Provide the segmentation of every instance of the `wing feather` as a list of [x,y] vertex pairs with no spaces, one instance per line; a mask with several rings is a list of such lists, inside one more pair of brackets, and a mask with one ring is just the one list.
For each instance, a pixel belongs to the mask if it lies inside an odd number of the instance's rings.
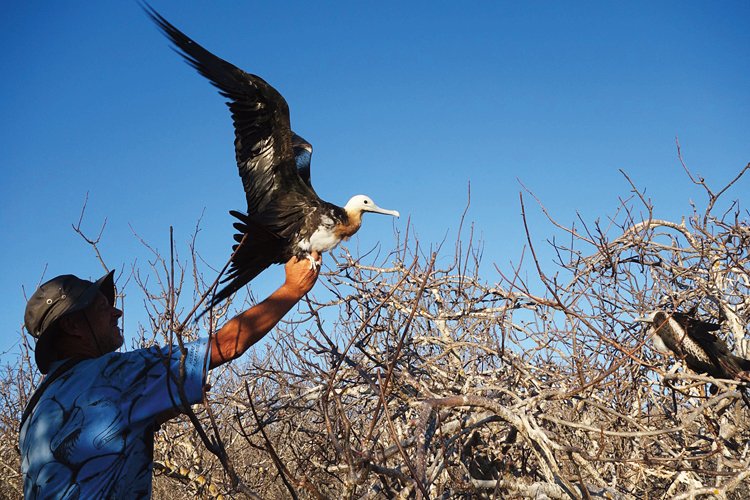
[[[319,204],[320,200],[309,182],[309,158],[307,162],[306,179],[302,179],[298,173],[295,148],[312,149],[304,139],[293,144],[293,137],[298,137],[291,131],[288,105],[282,95],[259,76],[247,73],[213,54],[191,39],[149,6],[144,6],[147,13],[160,29],[174,44],[179,54],[193,67],[219,89],[220,94],[229,99],[227,103],[234,123],[236,160],[246,195],[249,214],[273,231],[286,232],[287,228],[273,217],[279,204],[288,209],[300,211],[305,204]],[[296,213],[297,217],[288,218],[287,223],[292,220],[299,222],[301,213]]]

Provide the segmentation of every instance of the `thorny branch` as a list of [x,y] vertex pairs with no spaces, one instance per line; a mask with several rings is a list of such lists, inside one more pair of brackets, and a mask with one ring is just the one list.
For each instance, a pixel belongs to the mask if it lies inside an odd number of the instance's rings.
[[101,264],[105,271],[109,271],[109,270],[101,253],[99,248],[99,244],[107,223],[107,219],[105,218],[97,236],[93,238],[86,236],[81,227],[88,202],[88,193],[87,191],[82,207],[80,216],[77,224],[72,225],[73,230],[93,249],[99,263]]

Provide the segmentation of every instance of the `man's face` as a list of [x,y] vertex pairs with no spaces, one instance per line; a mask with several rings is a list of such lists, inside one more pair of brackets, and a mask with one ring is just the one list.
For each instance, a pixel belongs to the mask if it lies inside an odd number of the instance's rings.
[[122,311],[111,305],[105,296],[100,291],[90,306],[82,312],[88,320],[99,347],[102,351],[102,354],[115,351],[122,345],[124,340],[118,325],[118,320],[122,315]]

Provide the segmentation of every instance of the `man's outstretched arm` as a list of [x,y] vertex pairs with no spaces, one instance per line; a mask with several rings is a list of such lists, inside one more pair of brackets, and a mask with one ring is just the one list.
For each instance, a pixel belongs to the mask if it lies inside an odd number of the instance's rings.
[[[215,368],[242,355],[249,348],[265,336],[304,295],[311,290],[317,279],[321,265],[312,270],[310,260],[293,257],[285,265],[286,278],[284,284],[265,300],[231,319],[211,337],[211,356],[210,369]],[[321,256],[315,252],[312,257],[320,264]]]

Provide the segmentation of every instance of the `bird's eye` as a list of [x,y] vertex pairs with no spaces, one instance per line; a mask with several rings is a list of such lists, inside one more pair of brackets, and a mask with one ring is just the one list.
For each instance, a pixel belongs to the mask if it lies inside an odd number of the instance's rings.
[[364,200],[364,204],[368,204],[370,202],[368,200]]

